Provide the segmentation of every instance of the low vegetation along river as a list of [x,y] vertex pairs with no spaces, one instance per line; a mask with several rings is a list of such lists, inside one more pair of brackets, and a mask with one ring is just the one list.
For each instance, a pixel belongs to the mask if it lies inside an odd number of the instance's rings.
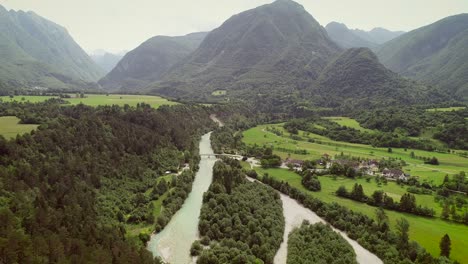
[[[164,261],[176,264],[182,264],[191,263],[192,259],[190,255],[190,249],[192,242],[198,239],[198,225],[200,212],[202,204],[203,195],[208,189],[212,181],[213,171],[213,167],[216,161],[213,156],[207,156],[203,155],[199,165],[199,170],[196,174],[192,189],[183,206],[173,217],[167,226],[160,233],[153,235],[147,246],[150,251],[156,256],[160,256]],[[207,154],[214,154],[211,146],[210,133],[203,135],[199,147],[200,153]]]
[[[200,168],[194,181],[192,190],[181,209],[175,214],[170,222],[162,232],[152,236],[148,244],[148,248],[155,256],[159,256],[165,261],[176,264],[185,264],[194,262],[189,253],[191,245],[194,240],[198,239],[198,225],[200,212],[202,204],[203,195],[208,189],[212,181],[212,170],[216,160],[205,155],[203,155],[200,162]],[[326,222],[313,212],[299,204],[298,202],[283,194],[280,194],[283,205],[283,212],[285,219],[285,227],[284,240],[274,259],[274,264],[285,264],[287,259],[287,241],[289,233],[296,227],[300,226],[304,219],[311,223]],[[357,256],[358,263],[375,264],[383,263],[380,259],[338,230],[335,230],[343,236],[353,248]],[[214,154],[211,147],[210,136],[210,132],[202,137],[200,144],[200,153],[207,154]]]

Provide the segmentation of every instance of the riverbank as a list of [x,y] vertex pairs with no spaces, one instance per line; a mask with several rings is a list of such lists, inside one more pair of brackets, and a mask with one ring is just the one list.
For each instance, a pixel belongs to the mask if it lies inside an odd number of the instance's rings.
[[199,170],[196,174],[191,192],[185,201],[181,209],[174,215],[169,223],[160,233],[152,235],[150,240],[147,245],[147,249],[155,256],[161,257],[163,261],[173,263],[191,263],[192,259],[190,255],[190,247],[194,240],[198,239],[198,224],[203,195],[208,189],[212,181],[213,167],[216,161],[214,157],[214,153],[211,147],[210,132],[202,136],[199,146],[200,153],[209,154],[213,156],[202,156],[200,161]]

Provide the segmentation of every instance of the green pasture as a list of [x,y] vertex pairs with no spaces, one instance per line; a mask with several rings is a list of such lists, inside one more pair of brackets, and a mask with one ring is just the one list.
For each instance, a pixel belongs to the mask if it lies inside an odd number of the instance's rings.
[[[451,175],[464,171],[468,172],[468,158],[458,155],[459,151],[455,153],[442,153],[419,150],[397,148],[393,148],[391,153],[388,152],[388,148],[378,148],[368,145],[334,141],[328,138],[318,135],[301,131],[298,133],[302,140],[294,140],[289,137],[289,133],[285,131],[281,124],[269,124],[255,127],[243,132],[243,141],[247,144],[268,145],[292,150],[297,149],[307,150],[308,155],[302,155],[279,151],[274,152],[283,158],[290,156],[291,158],[304,160],[309,159],[319,159],[324,153],[332,156],[341,154],[364,158],[377,159],[392,157],[404,160],[408,165],[404,167],[404,171],[414,176],[418,176],[423,182],[424,180],[438,184],[442,183],[443,179],[446,174]],[[436,157],[440,163],[438,166],[425,164],[423,160],[411,157],[411,151],[415,156],[430,157]],[[279,136],[271,132],[267,131],[267,127],[274,127],[278,130],[282,131],[283,135]]]
[[[161,97],[156,96],[140,95],[129,95],[111,94],[107,95],[103,94],[85,94],[85,98],[79,98],[74,94],[70,94],[71,98],[63,98],[67,101],[74,105],[82,103],[86,105],[92,106],[107,105],[117,105],[122,106],[126,104],[131,106],[135,106],[139,103],[145,103],[150,105],[155,108],[157,108],[163,105],[173,105],[178,103],[173,102]],[[4,96],[0,98],[1,99],[6,102],[10,101],[27,102],[37,103],[38,102],[42,102],[48,99],[53,98],[52,96],[15,96],[11,98],[8,96]]]
[[26,124],[19,124],[20,119],[14,116],[3,116],[5,117],[0,117],[0,135],[4,136],[7,139],[14,138],[19,134],[29,133],[30,132],[38,127],[38,125]]
[[365,132],[371,133],[375,132],[373,130],[362,127],[359,122],[354,119],[347,117],[327,117],[323,119],[326,119],[335,122],[342,126],[348,127]]
[[[452,243],[452,247],[451,258],[457,260],[462,263],[467,263],[468,257],[468,238],[468,226],[436,218],[428,218],[389,210],[385,210],[389,218],[392,229],[396,224],[396,220],[402,217],[406,218],[410,224],[410,238],[416,241],[430,252],[433,256],[438,256],[440,251],[439,246],[439,242],[442,236],[446,234],[450,236]],[[379,188],[373,180],[368,183],[363,179],[354,180],[338,177],[335,181],[332,177],[326,176],[319,177],[323,189],[319,192],[311,192],[304,188],[301,183],[301,177],[297,174],[291,171],[284,169],[269,169],[255,168],[260,175],[266,173],[275,178],[287,182],[292,186],[310,195],[328,203],[335,202],[354,211],[363,213],[371,217],[375,217],[375,208],[366,204],[343,198],[337,197],[334,193],[339,186],[344,185],[349,191],[356,182],[362,184],[366,194],[371,194],[374,190],[383,189],[393,197],[398,198],[405,192],[405,188],[400,187],[394,183],[389,183]],[[433,201],[433,197],[429,195],[416,195],[417,203],[428,206],[430,202],[437,208]],[[436,210],[440,215],[440,206]]]

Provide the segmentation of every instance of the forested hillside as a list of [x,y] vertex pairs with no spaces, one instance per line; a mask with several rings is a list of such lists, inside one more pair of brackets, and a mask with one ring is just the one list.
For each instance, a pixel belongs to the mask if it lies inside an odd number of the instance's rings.
[[468,45],[468,14],[461,14],[454,16],[448,17],[426,26],[417,29],[407,33],[385,44],[377,53],[383,64],[392,70],[418,80],[421,80],[429,84],[440,86],[448,93],[456,95],[459,99],[468,99],[468,77],[466,73],[468,70],[468,53],[466,48]]
[[3,60],[0,64],[0,80],[12,87],[27,87],[40,86],[48,88],[82,88],[97,87],[89,83],[95,82],[103,75],[103,71],[97,66],[68,33],[66,29],[32,12],[16,11],[8,11],[0,4],[0,56]]
[[152,85],[152,92],[174,97],[206,100],[212,97],[212,93],[218,90],[227,90],[228,97],[250,98],[259,94],[266,95],[273,93],[277,95],[289,95],[299,88],[304,88],[317,78],[322,69],[333,55],[340,51],[338,47],[329,37],[321,25],[299,4],[290,0],[280,0],[238,14],[230,18],[219,27],[208,34],[198,49],[193,52],[189,57],[163,77],[161,82]]
[[[2,191],[0,195],[0,263],[72,262],[79,263],[153,263],[152,254],[126,239],[125,222],[139,218],[129,217],[139,212],[133,210],[141,206],[144,211],[151,199],[146,193],[152,189],[156,179],[166,170],[170,170],[182,163],[197,159],[197,138],[213,124],[204,108],[183,106],[165,107],[155,110],[143,104],[135,108],[113,106],[93,108],[82,105],[71,107],[62,107],[52,100],[41,104],[2,103],[0,114],[15,114],[26,120],[36,119],[43,123],[38,130],[9,141],[0,136],[0,184]],[[183,157],[174,159],[174,155]]]
[[183,60],[198,47],[208,33],[200,32],[177,37],[157,36],[149,39],[133,50],[127,53],[109,73],[98,82],[107,90],[114,91],[118,90],[129,91],[141,90],[151,83],[156,81],[172,67]]

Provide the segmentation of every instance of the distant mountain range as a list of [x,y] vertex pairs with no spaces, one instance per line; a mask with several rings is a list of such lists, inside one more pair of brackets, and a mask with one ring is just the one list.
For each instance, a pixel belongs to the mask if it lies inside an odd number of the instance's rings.
[[6,87],[27,87],[40,86],[50,88],[77,88],[98,87],[95,83],[104,73],[79,46],[68,33],[66,29],[52,22],[41,17],[33,12],[13,11],[8,11],[0,5],[0,80]]
[[351,30],[344,24],[336,22],[330,22],[326,27],[327,32],[332,40],[336,42],[340,47],[345,48],[362,47],[375,48],[384,43],[401,35],[406,32],[400,31],[390,31],[386,29],[382,28],[375,28],[370,31],[365,31],[357,29]]
[[[243,12],[230,18],[218,28],[209,33],[197,49],[173,67],[156,82],[149,86],[150,92],[175,98],[204,101],[226,98],[276,102],[289,101],[295,98],[299,101],[306,100],[318,105],[331,106],[354,102],[358,107],[382,104],[406,104],[437,101],[439,93],[415,82],[409,81],[390,71],[380,64],[374,53],[368,49],[355,49],[344,51],[331,39],[326,31],[301,5],[289,0],[278,0],[276,2]],[[219,90],[226,91],[226,96],[219,96]],[[362,42],[369,42],[356,36]]]
[[108,52],[104,50],[95,50],[97,51],[89,52],[89,55],[94,62],[104,70],[106,74],[110,72],[118,63],[123,57],[126,53],[125,51],[123,52],[114,53]]
[[412,31],[386,43],[377,52],[379,58],[385,66],[394,71],[414,79],[422,81],[429,84],[441,87],[446,92],[459,98],[463,98],[468,102],[468,14],[462,14],[454,16],[448,17],[427,26]]
[[468,100],[468,51],[468,15],[464,14],[447,18],[428,26],[406,33],[377,28],[370,31],[353,30],[340,23],[332,22],[324,28],[299,4],[290,0],[277,0],[276,2],[258,7],[233,16],[216,29],[208,33],[194,33],[179,37],[157,36],[146,41],[120,59],[118,55],[102,52],[93,55],[96,63],[74,42],[65,29],[32,13],[8,11],[0,7],[0,54],[0,88],[29,86],[40,86],[54,88],[101,87],[108,91],[150,93],[178,99],[193,101],[221,101],[237,99],[268,103],[274,105],[287,101],[324,106],[352,105],[357,107],[376,105],[424,103],[439,102],[448,98],[444,94]]
[[135,49],[127,53],[112,71],[99,81],[99,84],[106,89],[116,91],[120,90],[129,91],[134,91],[146,87],[151,83],[159,80],[162,75],[167,72],[170,68],[183,59],[196,49],[208,33],[194,33],[184,36],[177,37],[159,36],[154,37],[146,41]]

